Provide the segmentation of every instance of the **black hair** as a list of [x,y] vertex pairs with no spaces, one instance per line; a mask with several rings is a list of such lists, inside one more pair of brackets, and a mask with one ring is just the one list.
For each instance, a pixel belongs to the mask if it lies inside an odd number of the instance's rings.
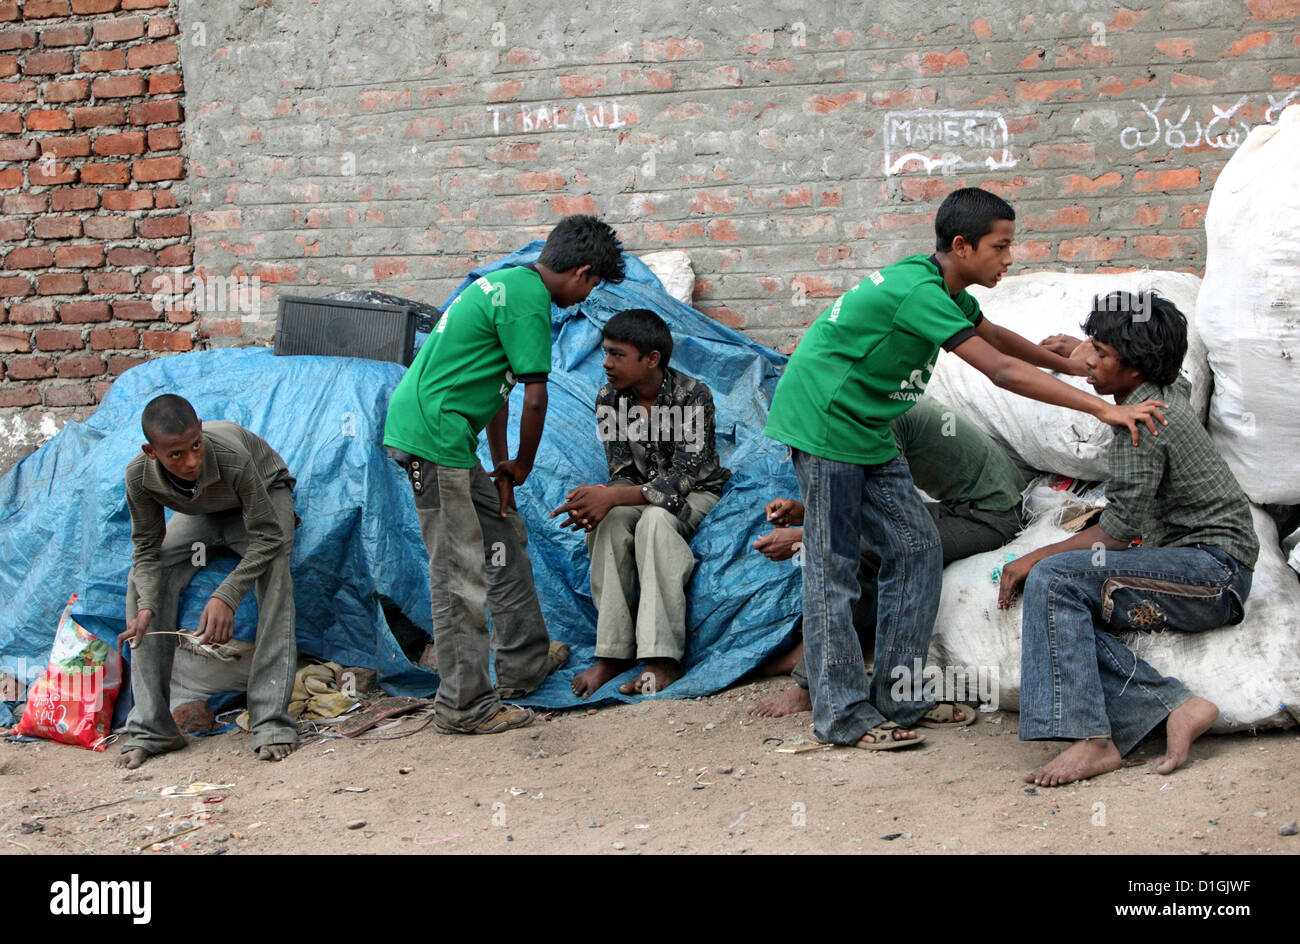
[[142,414],[141,425],[146,440],[153,444],[162,436],[179,437],[199,425],[199,420],[193,407],[187,400],[180,396],[172,394],[164,394],[153,399],[146,406]]
[[1169,300],[1152,291],[1133,293],[1116,291],[1107,295],[1094,297],[1092,310],[1082,327],[1088,337],[1114,347],[1122,364],[1138,371],[1145,379],[1163,387],[1172,384],[1177,378],[1188,347],[1187,320],[1183,313]]
[[941,204],[935,217],[936,249],[940,252],[950,252],[956,236],[961,235],[974,248],[978,248],[979,241],[992,230],[995,220],[1016,220],[1015,211],[1006,200],[980,188],[961,188],[950,193]]
[[667,370],[673,347],[672,335],[667,325],[659,315],[647,309],[628,309],[615,314],[604,326],[602,333],[604,339],[633,344],[643,358],[652,351],[660,352],[659,368]]
[[539,263],[556,272],[564,272],[590,264],[592,273],[611,283],[622,282],[625,276],[621,245],[612,227],[591,215],[572,215],[561,220],[549,234],[538,259]]

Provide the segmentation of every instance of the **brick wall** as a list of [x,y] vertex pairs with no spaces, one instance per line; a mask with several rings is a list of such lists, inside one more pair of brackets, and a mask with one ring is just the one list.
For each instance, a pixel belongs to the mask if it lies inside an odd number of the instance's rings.
[[159,313],[150,302],[152,280],[161,267],[190,267],[188,200],[179,184],[185,177],[182,149],[182,95],[175,3],[163,0],[0,0],[0,349],[1,452],[21,450],[41,434],[39,419],[89,412],[117,375],[154,351],[188,350],[192,331],[186,311]]

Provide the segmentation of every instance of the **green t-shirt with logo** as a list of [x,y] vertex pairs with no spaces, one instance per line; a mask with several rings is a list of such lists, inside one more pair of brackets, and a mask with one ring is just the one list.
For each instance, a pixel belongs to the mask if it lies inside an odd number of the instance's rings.
[[835,461],[867,465],[886,463],[899,454],[889,424],[922,397],[941,346],[951,349],[969,337],[982,319],[978,303],[966,290],[950,296],[934,257],[915,255],[880,270],[844,294],[810,326],[791,358],[775,392],[765,431],[768,436],[804,452]]
[[469,469],[477,464],[476,449],[479,434],[504,404],[517,380],[544,380],[551,367],[551,297],[537,272],[527,267],[510,267],[481,277],[466,287],[448,308],[392,394],[386,418],[383,443],[441,465]]
[[936,501],[960,504],[970,502],[977,509],[1002,512],[1017,507],[1027,483],[1023,474],[1007,452],[986,433],[966,417],[927,395],[891,424],[896,443],[907,460],[915,485]]

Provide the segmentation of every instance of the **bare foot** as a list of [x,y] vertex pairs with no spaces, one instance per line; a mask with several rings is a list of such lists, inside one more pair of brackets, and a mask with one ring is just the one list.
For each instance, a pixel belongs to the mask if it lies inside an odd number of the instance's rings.
[[263,761],[276,762],[283,760],[296,749],[296,744],[277,743],[264,745],[257,749],[258,759]]
[[1025,775],[1024,780],[1041,786],[1056,787],[1116,770],[1123,760],[1110,738],[1096,738],[1075,741],[1069,748],[1038,770]]
[[622,673],[633,664],[633,660],[624,660],[599,657],[593,666],[574,677],[571,684],[574,694],[586,699],[611,679]]
[[1191,744],[1212,725],[1219,713],[1217,707],[1206,699],[1194,696],[1174,710],[1169,716],[1166,723],[1167,743],[1166,753],[1156,765],[1157,772],[1166,775],[1171,773],[1185,762]]
[[680,663],[673,659],[661,658],[646,659],[644,670],[635,679],[620,686],[619,691],[625,694],[653,694],[663,690],[681,677],[682,671]]
[[122,752],[114,762],[115,767],[129,769],[135,769],[139,767],[147,760],[150,755],[143,749],[137,748]]
[[766,699],[749,710],[750,714],[761,717],[780,717],[796,713],[813,710],[809,691],[798,686],[793,686],[785,691]]
[[769,677],[791,674],[794,668],[803,657],[804,648],[801,640],[793,649],[770,656],[756,669],[758,676]]

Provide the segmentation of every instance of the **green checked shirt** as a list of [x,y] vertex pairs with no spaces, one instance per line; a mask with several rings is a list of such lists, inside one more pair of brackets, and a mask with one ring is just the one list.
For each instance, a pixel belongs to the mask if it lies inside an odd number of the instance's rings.
[[1170,404],[1164,412],[1169,426],[1158,426],[1158,437],[1142,427],[1138,446],[1133,446],[1128,429],[1116,427],[1109,457],[1109,479],[1106,485],[1107,505],[1099,522],[1101,529],[1118,540],[1131,541],[1141,538],[1144,546],[1178,547],[1202,543],[1216,546],[1253,569],[1259,548],[1248,500],[1223,458],[1218,454],[1189,401],[1190,383],[1182,376],[1170,387],[1162,388],[1151,382],[1144,382],[1126,399],[1125,404],[1137,404],[1147,399],[1157,399]]

